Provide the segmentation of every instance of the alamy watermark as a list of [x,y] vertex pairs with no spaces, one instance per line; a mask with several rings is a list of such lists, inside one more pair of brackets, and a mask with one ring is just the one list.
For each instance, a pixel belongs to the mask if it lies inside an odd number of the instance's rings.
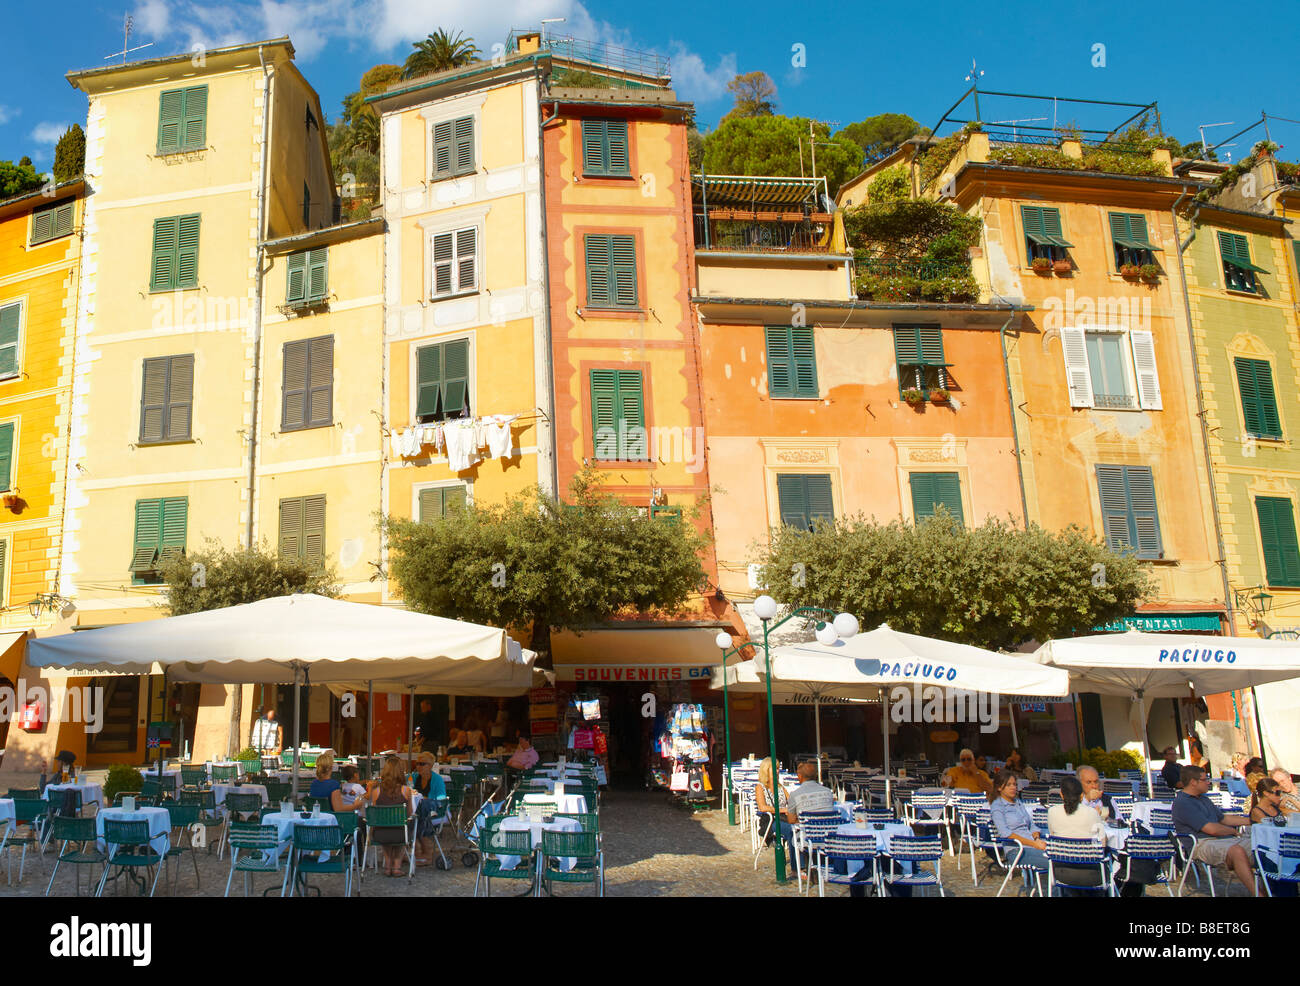
[[981,733],[995,733],[999,726],[1000,695],[994,693],[973,691],[915,683],[891,688],[889,694],[889,712],[891,720],[896,723],[979,723]]
[[104,689],[100,686],[67,687],[56,713],[47,718],[45,713],[51,706],[49,692],[43,685],[28,686],[26,681],[20,678],[16,686],[0,686],[0,722],[14,723],[21,721],[25,709],[32,707],[38,710],[38,718],[43,722],[75,723],[84,722],[86,734],[98,734],[104,726]]

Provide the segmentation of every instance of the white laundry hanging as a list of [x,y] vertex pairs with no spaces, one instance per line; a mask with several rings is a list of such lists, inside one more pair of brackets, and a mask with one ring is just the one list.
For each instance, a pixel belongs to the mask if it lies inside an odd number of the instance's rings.
[[474,421],[452,421],[444,424],[443,432],[447,450],[448,465],[451,470],[457,472],[466,470],[479,461],[475,436]]
[[485,443],[489,453],[489,457],[510,459],[513,445],[511,430],[511,423],[516,419],[517,415],[492,415],[483,419]]

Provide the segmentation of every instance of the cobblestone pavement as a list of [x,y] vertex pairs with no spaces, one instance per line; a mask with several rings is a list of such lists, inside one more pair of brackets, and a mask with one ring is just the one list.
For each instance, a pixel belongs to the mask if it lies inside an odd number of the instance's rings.
[[[773,879],[771,850],[764,851],[755,870],[748,835],[741,826],[728,826],[725,812],[716,810],[694,813],[673,806],[665,794],[615,791],[601,810],[607,869],[607,896],[797,896],[794,881],[779,887]],[[389,878],[370,870],[359,886],[361,896],[469,896],[474,893],[475,867],[464,867],[461,858],[468,845],[444,835],[443,844],[453,869],[444,873],[431,867],[418,869],[413,880]],[[177,896],[222,896],[229,870],[229,859],[218,860],[215,850],[198,852],[200,883],[196,885],[193,864],[186,858],[168,876],[177,879]],[[969,854],[957,861],[946,855],[941,866],[945,887],[951,896],[995,896],[1002,879],[986,878],[977,889],[971,882]],[[52,850],[38,863],[29,852],[24,879],[11,885],[0,883],[0,898],[43,895],[55,860]],[[53,891],[56,896],[74,894],[73,867],[61,866]],[[313,877],[326,895],[342,893],[340,877]],[[274,884],[278,894],[279,880],[267,875],[253,875],[254,894]],[[503,895],[521,891],[518,881],[498,881],[493,893]],[[586,886],[562,887],[561,894],[581,895],[592,893]],[[828,886],[826,896],[848,896],[845,886]],[[172,894],[172,887],[159,880],[158,896]],[[242,877],[237,875],[231,893],[242,895]],[[1189,881],[1186,896],[1203,896]],[[1244,890],[1234,882],[1229,895],[1239,896]],[[13,855],[13,877],[18,878],[18,857]],[[1222,872],[1215,876],[1222,894]],[[1156,887],[1151,893],[1162,896],[1167,892]]]

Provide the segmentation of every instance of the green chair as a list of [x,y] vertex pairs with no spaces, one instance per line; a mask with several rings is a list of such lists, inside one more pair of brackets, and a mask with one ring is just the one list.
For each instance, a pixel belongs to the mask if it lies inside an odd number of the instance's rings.
[[24,799],[29,800],[41,798],[41,793],[39,789],[25,789],[9,788],[5,796],[7,799]]
[[[12,850],[21,847],[19,883],[22,881],[27,851],[30,846],[40,859],[43,832],[43,828],[48,818],[49,807],[46,801],[38,798],[15,798],[13,823],[8,835],[0,841],[0,850],[6,851],[7,865],[7,880],[12,885]],[[20,834],[19,830],[24,828],[27,830]]]
[[256,775],[262,773],[262,767],[261,758],[252,760],[236,761],[244,773],[246,778],[252,775]]
[[228,843],[231,853],[231,863],[225,895],[229,896],[234,874],[241,871],[244,875],[244,896],[249,896],[251,876],[255,873],[280,873],[280,860],[278,831],[274,825],[263,826],[257,823],[231,822]]
[[159,864],[163,862],[163,856],[154,850],[150,844],[149,825],[147,821],[105,819],[104,838],[108,851],[96,896],[102,896],[111,868],[117,867],[120,875],[130,870],[143,869],[152,873],[149,896],[153,896],[161,869]]
[[283,801],[289,799],[291,791],[291,785],[288,783],[268,780],[264,783],[267,793],[268,802],[273,805],[277,805]]
[[209,854],[212,850],[214,841],[220,845],[221,835],[214,835],[213,830],[220,829],[224,835],[225,818],[219,810],[212,789],[198,792],[182,792],[180,804],[197,806],[199,810],[199,822],[204,826],[207,846]]
[[[541,861],[542,884],[549,894],[553,883],[591,883],[597,896],[603,896],[604,886],[602,857],[599,845],[599,835],[595,832],[556,832],[543,830],[542,835]],[[571,870],[562,869],[561,862],[567,858],[573,858],[575,862]]]
[[282,767],[291,769],[294,761],[294,751],[284,751],[280,754]]
[[372,805],[366,807],[366,825],[365,840],[361,860],[361,872],[362,880],[372,844],[376,849],[375,869],[378,869],[378,846],[402,844],[408,856],[408,880],[413,877],[415,866],[415,827],[413,819],[408,820],[408,809],[405,804],[389,805]]
[[73,789],[49,792],[47,804],[46,817],[41,821],[42,829],[41,853],[44,853],[52,836],[53,828],[53,819],[58,816],[76,817],[80,816],[82,809],[82,791]]
[[357,865],[357,846],[359,823],[360,819],[355,811],[334,813],[330,812],[337,819],[342,837],[345,849],[349,856],[351,870],[355,870]]
[[[98,849],[95,819],[55,815],[52,819],[52,834],[54,839],[61,842],[46,892],[49,897],[60,864],[67,863],[75,867],[88,866],[102,867],[107,858],[105,853]],[[74,870],[74,886],[77,896],[82,896],[78,870]],[[69,844],[74,844],[78,847],[68,852]],[[88,878],[87,892],[93,888]]]
[[230,784],[236,780],[239,768],[236,766],[222,766],[214,764],[211,769],[212,783]]
[[[491,897],[491,883],[493,879],[528,880],[531,885],[536,875],[536,858],[533,851],[531,831],[503,831],[499,826],[488,829],[481,843],[481,850],[475,885],[475,896],[477,896],[480,879],[485,881],[487,897]],[[519,861],[515,866],[507,868],[502,867],[502,857],[518,857]]]
[[193,842],[193,828],[199,821],[200,809],[197,805],[169,802],[166,806],[172,831],[176,834],[173,839],[173,843],[167,850],[164,857],[165,867],[170,870],[172,859],[178,859],[177,866],[172,885],[172,892],[174,896],[179,883],[179,858],[186,854],[191,858],[196,878],[196,891],[201,887],[201,882],[195,849]]
[[156,803],[162,799],[162,787],[159,781],[144,780],[141,786],[140,797],[148,799]]
[[208,786],[208,778],[207,771],[202,767],[193,768],[187,767],[182,767],[180,773],[182,790],[200,791]]
[[[306,874],[338,874],[344,878],[344,895],[351,897],[351,867],[340,827],[332,825],[311,825],[298,823],[293,826],[292,858],[286,876],[286,884],[289,897],[294,894],[298,878]],[[330,858],[323,860],[311,854],[328,852]]]
[[226,795],[224,802],[226,818],[226,824],[222,834],[222,843],[218,849],[218,859],[223,857],[230,824],[234,822],[249,822],[255,820],[260,824],[260,815],[263,805],[261,795],[254,793],[238,793],[233,790]]
[[599,832],[599,815],[594,812],[589,812],[585,813],[558,813],[556,817],[561,818],[568,818],[578,821],[584,832]]

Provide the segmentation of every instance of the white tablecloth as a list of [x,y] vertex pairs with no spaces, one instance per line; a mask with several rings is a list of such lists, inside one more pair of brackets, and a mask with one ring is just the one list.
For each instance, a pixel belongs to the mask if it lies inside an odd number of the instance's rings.
[[227,794],[233,793],[238,794],[256,794],[260,796],[263,805],[269,804],[267,789],[264,785],[252,784],[242,784],[238,786],[227,784],[214,784],[212,788],[217,806],[224,805]]
[[[506,831],[530,832],[533,848],[540,849],[543,831],[581,831],[581,825],[574,819],[558,818],[549,823],[535,822],[521,816],[509,816],[499,823],[499,830]],[[502,869],[511,869],[519,864],[521,858],[513,856],[504,856],[500,858]],[[560,867],[565,870],[571,870],[577,861],[573,858],[562,858]]]
[[911,826],[903,823],[885,823],[882,829],[878,830],[869,822],[865,829],[859,827],[853,822],[835,828],[836,834],[859,835],[866,833],[875,835],[877,844],[877,852],[882,853],[887,852],[889,838],[896,835],[910,836],[914,835]]
[[[179,769],[167,769],[162,772],[161,783],[165,791],[169,785],[173,793],[179,791],[181,787],[181,778]],[[149,769],[141,772],[145,781],[159,781],[159,776],[155,770]]]
[[150,845],[153,851],[164,855],[169,847],[170,819],[167,809],[158,807],[148,807],[138,808],[132,811],[111,807],[100,810],[96,816],[96,830],[99,837],[99,849],[104,850],[105,820],[134,821],[146,820],[149,825]]
[[[262,816],[262,826],[274,826],[277,831],[277,837],[279,841],[279,852],[283,852],[292,842],[294,825],[299,824],[313,826],[338,826],[338,820],[333,814],[325,813],[315,817],[302,818],[300,813],[296,812],[286,816],[283,812],[273,812]],[[327,858],[328,854],[324,854],[321,858]]]
[[1158,808],[1170,808],[1170,804],[1157,801],[1145,801],[1135,803],[1130,813],[1129,821],[1140,821],[1149,827],[1151,823],[1152,811]]
[[69,789],[81,790],[82,806],[92,803],[102,803],[103,799],[102,785],[84,782],[69,784],[49,784],[42,795],[45,800],[49,801],[49,792]]
[[556,802],[558,813],[573,814],[582,814],[587,812],[587,805],[584,795],[566,794],[557,799],[554,795],[538,794],[526,794],[523,799],[526,804],[534,804]]
[[14,827],[15,813],[15,804],[13,799],[0,798],[0,840]]
[[1277,826],[1267,822],[1260,824],[1253,824],[1250,829],[1252,849],[1262,849],[1276,862],[1280,864],[1281,872],[1287,874],[1294,873],[1298,862],[1294,859],[1281,859],[1278,854],[1280,850],[1280,837],[1284,834],[1300,835],[1300,825]]

